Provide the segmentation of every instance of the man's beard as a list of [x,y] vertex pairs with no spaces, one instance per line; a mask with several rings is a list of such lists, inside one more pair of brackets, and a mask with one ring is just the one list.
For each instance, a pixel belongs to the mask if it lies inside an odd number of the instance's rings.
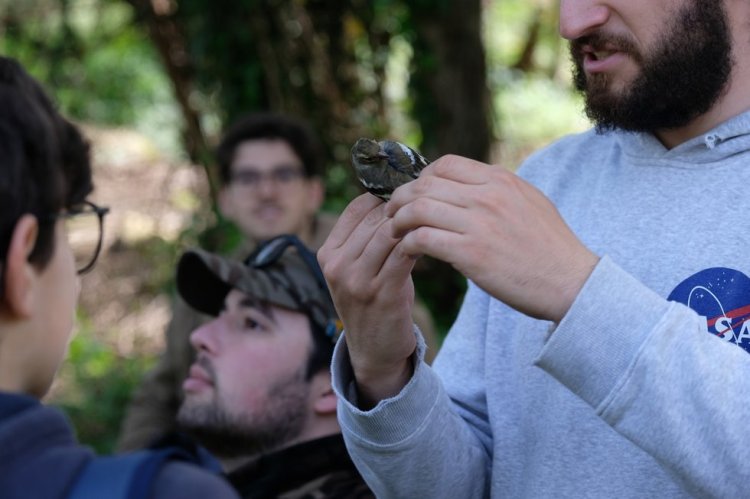
[[[723,0],[693,0],[680,11],[653,52],[639,54],[630,39],[598,33],[572,41],[570,47],[571,57],[574,64],[573,75],[576,88],[585,94],[585,112],[600,131],[619,129],[642,132],[680,128],[710,109],[726,90],[732,68],[731,49],[732,45]],[[611,84],[607,75],[598,74],[586,75],[583,68],[583,46],[588,44],[596,48],[603,48],[609,43],[627,54],[640,66],[641,72],[625,91],[619,95],[607,89]]]
[[202,445],[217,456],[223,458],[230,458],[262,454],[282,447],[294,440],[301,434],[307,415],[307,403],[309,391],[309,385],[305,380],[304,368],[267,391],[271,395],[264,406],[248,411],[229,411],[215,388],[213,401],[203,403],[193,402],[186,399],[178,411],[177,422],[181,429],[192,436]]

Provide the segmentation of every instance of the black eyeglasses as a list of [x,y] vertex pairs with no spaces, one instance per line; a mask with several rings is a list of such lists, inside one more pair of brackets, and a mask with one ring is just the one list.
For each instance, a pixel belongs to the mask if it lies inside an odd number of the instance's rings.
[[244,264],[256,268],[260,268],[265,267],[274,263],[279,259],[290,246],[294,246],[302,259],[314,276],[316,281],[320,288],[327,291],[328,287],[315,255],[301,242],[297,236],[291,235],[282,235],[271,239],[262,244],[245,259]]
[[50,220],[64,219],[67,238],[75,260],[77,272],[80,275],[87,273],[93,268],[101,251],[103,240],[103,218],[109,211],[109,207],[101,207],[91,202],[86,200],[58,214],[51,216]]
[[253,190],[258,189],[263,182],[267,180],[280,187],[285,187],[292,184],[304,176],[303,171],[297,167],[284,165],[275,168],[267,172],[263,172],[249,169],[236,171],[232,174],[231,181],[233,185]]

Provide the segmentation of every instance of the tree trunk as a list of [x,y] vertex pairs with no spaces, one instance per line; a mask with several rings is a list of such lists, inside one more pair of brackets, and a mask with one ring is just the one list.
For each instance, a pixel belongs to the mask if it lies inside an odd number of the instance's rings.
[[217,193],[217,179],[211,167],[210,150],[201,125],[200,114],[192,105],[190,97],[193,90],[193,81],[190,62],[184,36],[170,9],[156,9],[156,5],[170,6],[169,2],[156,2],[152,0],[125,0],[135,8],[138,17],[147,28],[150,37],[160,56],[166,72],[171,82],[184,121],[183,140],[185,148],[191,162],[202,166],[206,174],[214,207]]
[[412,7],[412,18],[416,29],[415,56],[412,90],[416,104],[416,116],[422,128],[424,140],[422,147],[424,153],[433,157],[449,153],[457,154],[482,161],[488,161],[491,141],[490,120],[490,98],[487,83],[485,54],[481,34],[481,0],[444,0],[420,8]]

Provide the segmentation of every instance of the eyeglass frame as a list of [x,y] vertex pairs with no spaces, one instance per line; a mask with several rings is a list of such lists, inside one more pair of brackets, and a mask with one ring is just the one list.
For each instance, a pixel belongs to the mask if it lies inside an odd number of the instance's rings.
[[89,200],[85,200],[77,204],[88,206],[92,208],[91,212],[81,210],[79,211],[72,211],[68,210],[46,217],[45,220],[54,222],[62,218],[68,219],[88,213],[93,213],[97,214],[99,230],[98,232],[99,236],[95,251],[89,263],[80,269],[76,269],[77,275],[83,275],[91,271],[95,265],[100,254],[103,244],[103,238],[104,216],[111,211],[109,207],[99,206]]
[[[243,261],[244,265],[259,269],[272,265],[279,260],[289,247],[294,247],[305,264],[312,273],[319,288],[330,296],[330,292],[326,280],[314,254],[295,234],[283,234],[267,240],[262,243],[249,255]],[[335,342],[342,327],[341,321],[336,318],[331,318],[323,331],[324,334]]]

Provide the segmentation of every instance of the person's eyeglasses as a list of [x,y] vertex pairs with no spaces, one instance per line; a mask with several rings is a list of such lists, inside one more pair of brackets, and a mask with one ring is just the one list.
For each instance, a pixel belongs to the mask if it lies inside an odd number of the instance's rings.
[[256,268],[261,268],[274,264],[283,255],[287,248],[293,246],[297,249],[298,253],[313,275],[320,288],[327,291],[328,287],[315,255],[301,242],[297,236],[291,235],[282,235],[271,239],[262,244],[252,253],[245,259],[244,264]]
[[282,187],[291,185],[304,175],[300,169],[292,166],[281,166],[267,172],[263,172],[252,170],[241,170],[233,173],[232,178],[232,183],[237,186],[250,189],[256,189],[260,187],[264,181],[269,181],[275,185]]
[[103,218],[109,211],[109,207],[101,207],[89,201],[84,201],[52,217],[56,219],[63,219],[69,244],[73,253],[78,275],[84,274],[91,270],[95,264],[101,250],[103,239]]

